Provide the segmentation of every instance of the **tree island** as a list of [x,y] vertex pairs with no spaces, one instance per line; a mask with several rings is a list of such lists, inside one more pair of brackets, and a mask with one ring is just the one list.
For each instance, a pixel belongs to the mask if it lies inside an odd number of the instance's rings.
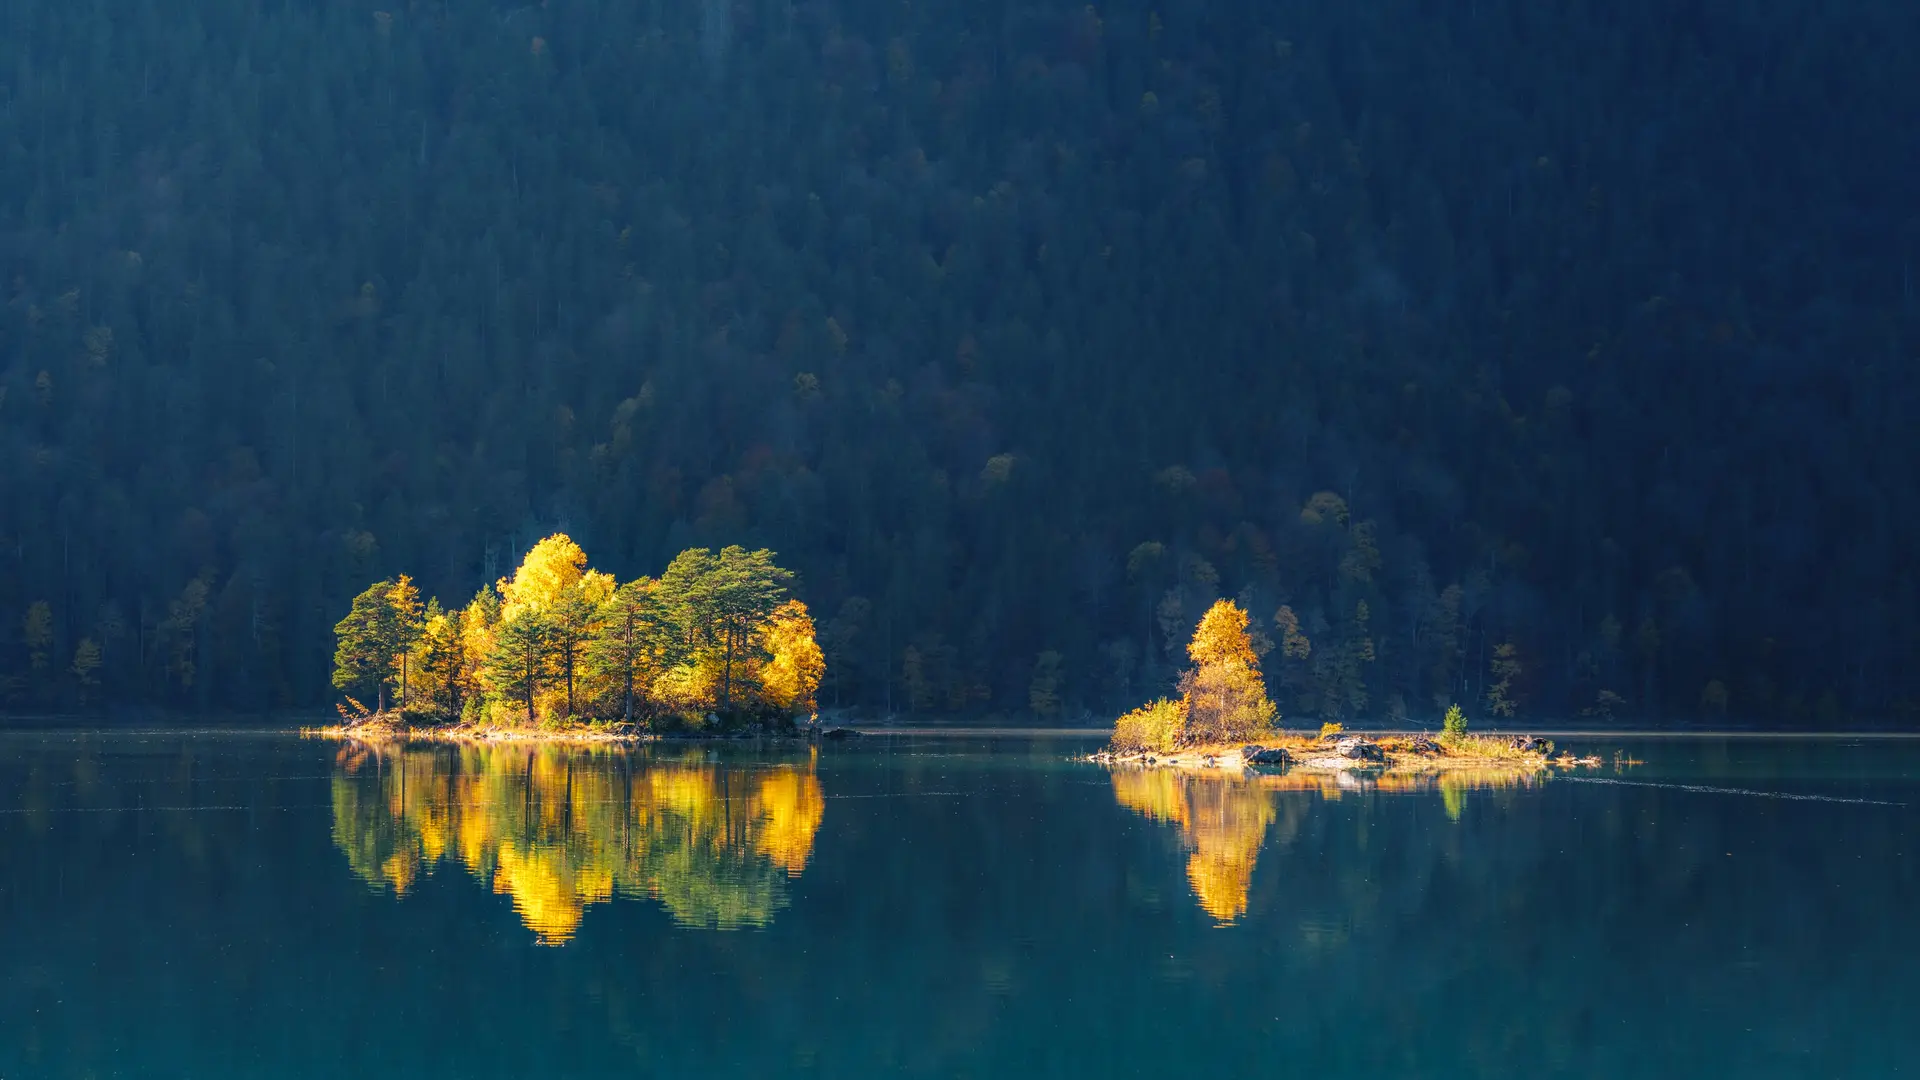
[[1233,602],[1220,599],[1201,618],[1187,652],[1193,665],[1179,677],[1179,697],[1157,700],[1118,718],[1109,747],[1092,756],[1101,763],[1241,770],[1251,767],[1278,766],[1313,772],[1342,773],[1354,770],[1400,773],[1489,768],[1531,770],[1600,764],[1598,758],[1555,757],[1552,742],[1528,736],[1469,735],[1467,718],[1457,705],[1448,710],[1443,733],[1437,739],[1418,734],[1361,735],[1344,732],[1339,724],[1327,724],[1316,734],[1286,732],[1280,728],[1278,710],[1267,694],[1246,612]]
[[445,608],[435,598],[424,601],[408,576],[376,582],[358,595],[337,627],[333,684],[344,695],[340,723],[316,734],[468,740],[539,739],[626,740],[667,734],[788,733],[816,718],[815,695],[826,666],[807,607],[786,593],[793,576],[767,551],[691,549],[681,552],[659,577],[622,582],[588,567],[585,552],[566,535],[556,534],[536,543],[512,577],[482,588],[463,608]]

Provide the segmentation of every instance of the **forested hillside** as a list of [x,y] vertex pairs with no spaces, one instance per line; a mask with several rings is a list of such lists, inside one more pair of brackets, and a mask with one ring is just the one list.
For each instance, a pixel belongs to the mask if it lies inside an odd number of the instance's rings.
[[774,548],[818,620],[828,665],[820,703],[932,714],[1116,712],[1166,687],[1199,615],[1223,595],[1249,610],[1283,719],[1432,720],[1446,701],[1528,717],[1703,718],[1832,726],[1913,709],[1920,610],[1915,564],[1916,256],[1920,6],[1900,0],[1284,0],[1116,0],[543,0],[0,0],[0,676],[13,711],[135,705],[242,711],[328,703],[332,629],[365,583],[406,571],[439,596],[468,597],[543,535],[564,528],[623,579],[693,546]]

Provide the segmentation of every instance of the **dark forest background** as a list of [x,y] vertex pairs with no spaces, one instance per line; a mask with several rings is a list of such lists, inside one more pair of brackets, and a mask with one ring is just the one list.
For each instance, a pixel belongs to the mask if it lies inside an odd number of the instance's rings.
[[1169,681],[1192,621],[1219,595],[1241,599],[1272,646],[1265,665],[1286,718],[1431,721],[1449,700],[1483,711],[1495,683],[1524,717],[1832,725],[1912,714],[1920,689],[1915,538],[1916,154],[1920,6],[1900,0],[1207,0],[1165,5],[1039,0],[387,0],[0,0],[0,697],[15,711],[131,706],[250,711],[326,705],[333,624],[368,581],[402,571],[457,604],[558,528],[620,578],[658,571],[683,546],[737,543],[775,548],[819,622],[830,669],[821,702],[931,715],[1128,708]]

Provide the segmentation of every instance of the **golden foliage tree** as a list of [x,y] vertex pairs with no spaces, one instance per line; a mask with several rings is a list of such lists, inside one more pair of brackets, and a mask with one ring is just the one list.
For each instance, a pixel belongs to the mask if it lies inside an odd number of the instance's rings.
[[1278,718],[1278,711],[1267,695],[1246,611],[1230,600],[1219,600],[1202,616],[1187,650],[1194,665],[1180,679],[1181,698],[1177,701],[1161,700],[1128,714],[1117,722],[1113,744],[1119,750],[1168,752],[1182,745],[1243,740],[1270,733]]
[[1188,648],[1189,658],[1199,667],[1221,664],[1237,664],[1258,673],[1258,660],[1248,630],[1248,614],[1232,601],[1219,600],[1203,615]]
[[1196,666],[1184,674],[1179,684],[1188,707],[1187,738],[1201,742],[1227,741],[1257,737],[1271,730],[1278,711],[1267,696],[1245,611],[1231,601],[1219,600],[1203,615],[1187,651]]
[[587,572],[587,555],[569,536],[557,533],[540,541],[529,551],[511,580],[504,579],[497,585],[506,613],[512,615],[522,605],[546,611],[555,606],[566,592],[579,584]]
[[405,709],[408,703],[410,656],[414,646],[420,639],[423,626],[424,610],[419,591],[409,575],[401,574],[394,583],[388,595],[394,631],[394,660],[398,667],[399,708]]
[[825,671],[824,656],[816,640],[814,623],[803,602],[790,599],[775,609],[760,631],[760,646],[769,655],[759,672],[761,695],[765,704],[784,713],[812,715],[816,710],[815,697]]

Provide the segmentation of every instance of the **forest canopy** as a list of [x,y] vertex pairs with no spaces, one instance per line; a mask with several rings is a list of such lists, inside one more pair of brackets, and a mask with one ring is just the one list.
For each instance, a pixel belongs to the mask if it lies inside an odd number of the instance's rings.
[[785,593],[793,575],[775,564],[772,552],[734,547],[682,551],[659,579],[641,578],[623,584],[587,566],[586,554],[569,537],[558,533],[535,544],[513,575],[481,590],[465,607],[443,608],[436,597],[423,603],[410,577],[378,581],[355,596],[348,614],[337,624],[333,683],[356,709],[428,723],[461,722],[480,727],[551,725],[594,719],[650,722],[662,716],[697,725],[709,717],[811,718],[825,665],[806,606]]
[[[464,597],[540,538],[564,530],[621,565],[660,566],[684,548],[773,547],[806,579],[828,665],[821,701],[889,713],[1105,716],[1174,689],[1184,641],[1218,598],[1246,610],[1279,708],[1326,722],[1427,720],[1456,700],[1485,715],[1653,723],[1704,718],[1821,727],[1915,713],[1920,700],[1920,499],[1909,419],[1920,410],[1911,126],[1920,7],[1909,0],[1474,0],[880,3],[858,0],[78,4],[14,0],[0,14],[0,709],[318,710],[330,700],[331,629],[366,582],[411,572],[420,593]],[[731,696],[722,690],[672,677],[656,693]]]

